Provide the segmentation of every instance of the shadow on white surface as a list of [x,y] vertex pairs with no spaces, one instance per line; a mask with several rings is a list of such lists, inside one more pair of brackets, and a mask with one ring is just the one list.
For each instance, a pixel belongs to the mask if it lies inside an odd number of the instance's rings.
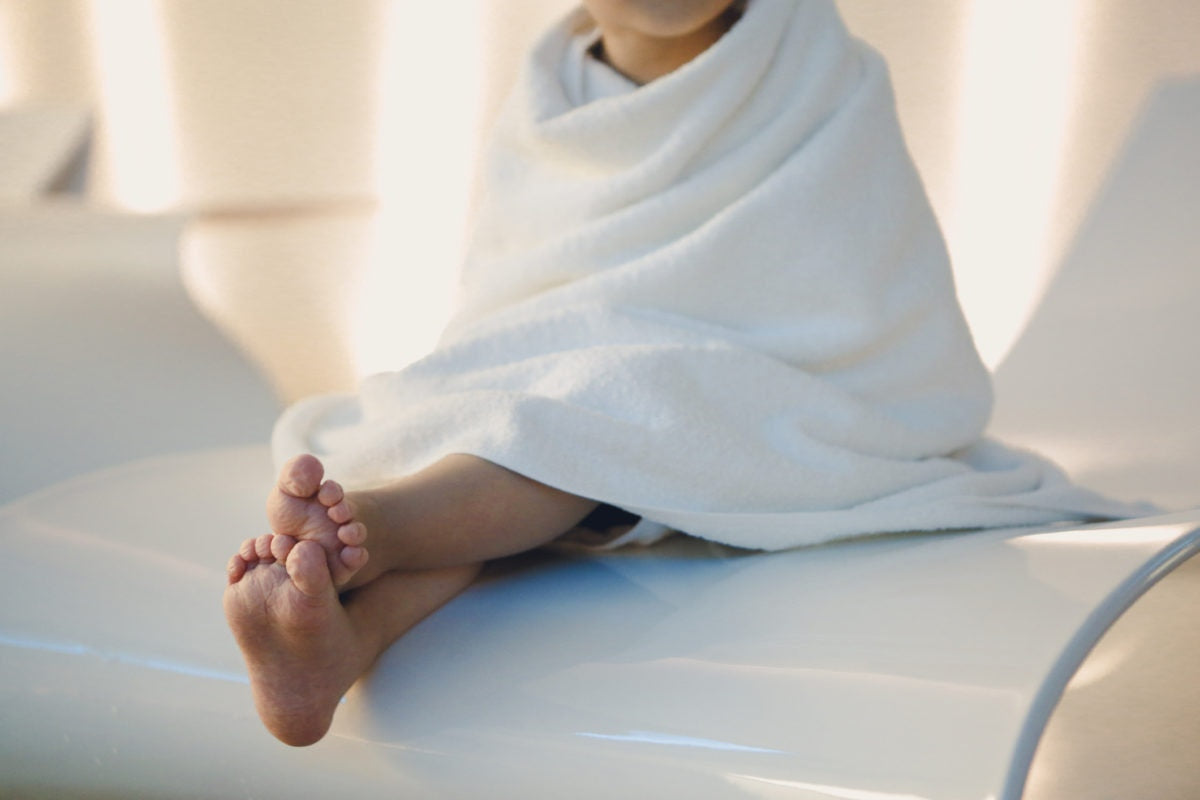
[[1200,78],[1164,84],[1151,98],[1062,267],[1030,325],[996,375],[997,407],[992,430],[1000,439],[1035,448],[1060,464],[1081,484],[1124,500],[1148,500],[1173,509],[1200,505],[1200,360],[1195,355],[1200,335],[1200,155]]
[[26,203],[70,180],[72,168],[79,166],[87,145],[89,122],[87,113],[81,109],[62,105],[48,105],[0,109],[0,203]]

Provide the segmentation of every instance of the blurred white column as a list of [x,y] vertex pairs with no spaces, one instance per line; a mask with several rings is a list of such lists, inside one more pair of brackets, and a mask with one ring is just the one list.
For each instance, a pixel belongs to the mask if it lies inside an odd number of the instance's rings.
[[0,0],[0,105],[48,104],[90,105],[94,95],[92,38],[87,0]]
[[105,203],[140,211],[152,211],[174,206],[178,193],[168,95],[157,3],[145,0],[0,0],[0,105],[20,107],[68,106],[91,114],[93,129],[88,180],[92,196]]
[[76,187],[82,172],[82,149],[90,139],[94,120],[96,86],[93,65],[93,39],[86,0],[0,0],[0,197],[7,203],[27,203],[52,188]]
[[153,0],[124,0],[117,5],[108,0],[90,0],[89,25],[94,53],[94,79],[96,86],[96,135],[89,179],[91,196],[103,203],[135,211],[150,212],[179,208],[181,191],[174,123],[174,98],[162,32],[161,6]]
[[291,208],[366,199],[374,197],[380,96],[379,77],[389,3],[379,0],[254,0],[159,0],[180,176],[181,204],[198,209]]
[[91,181],[93,194],[102,201],[137,210],[306,207],[375,197],[378,148],[379,68],[390,7],[414,5],[406,0],[254,0],[0,0],[0,104],[68,103],[90,107],[98,125]]
[[16,60],[12,51],[12,42],[15,38],[11,30],[12,21],[6,7],[0,6],[0,108],[11,105],[16,92],[16,86],[14,72],[16,65]]
[[181,256],[184,282],[197,305],[258,364],[283,400],[291,401],[315,393],[352,390],[356,383],[350,325],[355,316],[355,294],[363,278],[372,229],[371,214],[353,210],[340,211],[324,209],[318,212],[250,213],[208,215],[190,222],[183,238]]
[[252,355],[286,401],[314,393],[353,389],[355,382],[352,320],[356,318],[355,298],[368,262],[373,219],[380,196],[382,69],[391,10],[398,0],[254,0],[155,0],[160,11],[178,182],[178,206],[202,215],[186,230],[183,245],[184,277],[195,300],[214,321]]
[[449,316],[467,232],[468,209],[481,134],[485,59],[484,0],[457,0],[452,4],[394,2],[386,19],[386,55],[381,68],[380,164],[377,177],[381,204],[370,258],[353,319],[356,367],[360,375],[401,367],[430,351]]
[[1057,264],[1063,243],[1072,233],[1059,225],[1057,214],[1070,126],[1078,94],[1078,64],[1088,31],[1081,25],[1085,10],[1082,0],[972,0],[967,20],[960,82],[955,159],[954,200],[946,225],[950,249],[958,265],[959,294],[986,363],[997,364],[1019,334]]

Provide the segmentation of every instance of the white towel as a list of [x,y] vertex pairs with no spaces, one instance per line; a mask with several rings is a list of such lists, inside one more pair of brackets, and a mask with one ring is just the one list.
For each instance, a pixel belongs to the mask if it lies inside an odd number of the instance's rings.
[[847,34],[830,0],[752,0],[742,20],[709,50],[673,73],[637,89],[617,90],[611,80],[590,103],[587,77],[574,72],[592,33],[583,12],[574,12],[540,39],[499,122],[486,160],[481,211],[463,278],[463,303],[435,352],[407,369],[368,378],[357,396],[309,399],[290,410],[276,428],[277,457],[309,450],[325,459],[330,473],[355,487],[379,483],[419,470],[449,453],[472,453],[552,486],[631,511],[647,520],[638,536],[669,528],[740,547],[778,549],[882,532],[1005,526],[1138,513],[1072,485],[1051,463],[980,439],[990,412],[991,386],[958,307],[943,241],[898,127],[885,66],[876,54]]

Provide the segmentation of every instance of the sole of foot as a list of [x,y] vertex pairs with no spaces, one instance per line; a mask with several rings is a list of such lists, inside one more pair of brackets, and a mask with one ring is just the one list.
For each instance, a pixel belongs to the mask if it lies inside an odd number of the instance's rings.
[[360,648],[350,620],[339,600],[322,546],[313,542],[269,535],[246,541],[230,562],[229,579],[224,598],[225,614],[246,661],[256,708],[265,726],[280,740],[295,747],[315,743],[328,732],[338,702],[363,669],[354,655]]

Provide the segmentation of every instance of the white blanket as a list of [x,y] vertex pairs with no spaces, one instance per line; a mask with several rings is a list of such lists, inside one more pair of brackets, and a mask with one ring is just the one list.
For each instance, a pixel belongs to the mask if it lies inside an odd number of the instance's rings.
[[486,160],[481,211],[464,275],[462,306],[433,355],[402,371],[370,377],[355,397],[323,397],[300,403],[281,419],[274,438],[278,458],[309,450],[325,459],[330,474],[355,487],[411,474],[450,453],[472,453],[555,487],[629,510],[647,520],[634,537],[647,540],[666,527],[737,546],[777,549],[881,532],[1003,526],[1138,513],[1073,486],[1048,462],[980,439],[990,413],[991,389],[957,303],[944,244],[898,127],[885,66],[876,54],[848,36],[830,0],[752,0],[743,19],[712,48],[677,71],[636,90],[586,74],[587,17],[577,11],[540,39],[499,122]]

